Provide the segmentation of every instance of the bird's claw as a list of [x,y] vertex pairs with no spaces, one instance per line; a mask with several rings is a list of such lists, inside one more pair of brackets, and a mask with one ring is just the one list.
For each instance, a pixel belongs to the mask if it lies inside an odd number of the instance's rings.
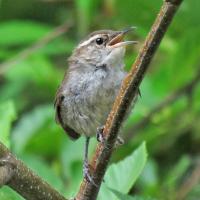
[[[103,131],[105,126],[101,126],[97,128],[97,132],[96,135],[97,141],[103,144],[105,144],[105,136],[103,135]],[[124,140],[119,136],[118,135],[115,145],[115,147],[117,147],[124,144]]]
[[98,142],[103,143],[105,142],[105,138],[103,134],[104,126],[101,126],[97,128],[97,130],[96,137]]

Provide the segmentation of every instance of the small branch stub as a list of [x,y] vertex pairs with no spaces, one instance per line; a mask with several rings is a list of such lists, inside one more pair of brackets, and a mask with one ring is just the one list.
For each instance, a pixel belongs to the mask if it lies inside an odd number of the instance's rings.
[[13,175],[14,174],[14,170],[15,166],[12,160],[12,159],[11,155],[9,155],[4,158],[0,158],[0,187],[1,187],[9,182]]

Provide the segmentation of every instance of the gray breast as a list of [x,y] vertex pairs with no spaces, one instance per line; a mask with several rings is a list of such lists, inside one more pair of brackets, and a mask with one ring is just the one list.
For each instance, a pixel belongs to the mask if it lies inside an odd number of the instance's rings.
[[90,136],[95,135],[97,127],[104,125],[106,119],[112,107],[112,105],[121,85],[121,82],[125,75],[124,71],[118,70],[117,71],[113,70],[107,71],[103,69],[98,70],[90,71],[88,73],[80,74],[70,74],[70,77],[66,84],[65,88],[62,92],[65,97],[61,107],[61,114],[63,117],[63,122],[70,127],[80,134],[82,134]]

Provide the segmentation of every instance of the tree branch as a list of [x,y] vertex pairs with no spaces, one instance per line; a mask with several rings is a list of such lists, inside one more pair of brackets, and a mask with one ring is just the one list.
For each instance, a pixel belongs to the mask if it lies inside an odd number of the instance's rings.
[[196,87],[197,85],[200,81],[200,68],[197,72],[196,76],[189,82],[168,96],[154,108],[145,116],[138,122],[131,127],[129,129],[125,135],[125,141],[128,141],[134,137],[137,133],[151,122],[152,117],[160,111],[166,107],[173,103],[182,96],[191,94]]
[[129,73],[123,82],[119,94],[114,103],[112,110],[109,115],[105,125],[104,131],[103,133],[106,139],[105,145],[99,144],[97,147],[95,154],[92,159],[91,166],[93,170],[93,177],[95,182],[97,186],[93,184],[88,182],[84,179],[82,183],[79,191],[76,197],[76,200],[95,200],[97,197],[107,166],[112,154],[113,149],[119,130],[124,118],[127,111],[134,97],[137,95],[139,86],[148,67],[158,46],[174,16],[182,0],[165,0],[159,13],[152,27],[138,56]]
[[0,142],[0,186],[7,184],[10,187],[17,192],[26,199],[29,200],[67,200],[47,183],[44,181],[39,177],[30,169],[23,164],[23,162],[14,157],[8,149]]

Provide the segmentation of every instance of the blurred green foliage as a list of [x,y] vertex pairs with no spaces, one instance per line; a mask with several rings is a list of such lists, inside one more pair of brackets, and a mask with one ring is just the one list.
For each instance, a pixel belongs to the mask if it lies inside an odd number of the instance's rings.
[[[18,0],[16,4],[11,0],[0,0],[0,7],[0,140],[6,145],[31,168],[67,197],[74,196],[78,190],[82,175],[83,138],[75,142],[70,141],[63,131],[54,121],[54,115],[53,102],[56,90],[67,67],[67,59],[76,43],[89,32],[100,29],[114,29],[118,30],[133,25],[138,27],[137,31],[128,37],[139,40],[139,45],[127,49],[126,60],[126,69],[129,69],[153,22],[159,9],[162,4],[162,0],[147,1],[143,0],[138,1],[128,0],[124,1],[118,0],[77,0],[73,1],[67,0]],[[112,159],[113,163],[108,170],[98,200],[112,199],[121,200],[175,199],[181,190],[181,186],[191,174],[193,169],[198,163],[200,148],[200,84],[197,84],[193,91],[181,96],[174,102],[161,109],[153,115],[143,128],[135,131],[126,144],[116,150]],[[141,86],[142,97],[138,101],[132,113],[125,123],[122,131],[124,135],[131,132],[132,127],[151,111],[156,105],[177,89],[190,81],[197,74],[200,67],[200,36],[199,14],[200,0],[185,0],[177,14],[159,49]],[[56,37],[43,45],[40,45],[44,37],[66,22],[71,26],[67,32]],[[24,199],[8,188],[4,186],[0,191],[0,200],[17,200]],[[194,188],[186,195],[185,199],[199,199],[200,191],[197,183]],[[148,151],[148,160],[146,161],[146,148],[144,144],[138,147],[145,140]],[[94,139],[90,149],[91,156],[96,144]],[[35,49],[30,50],[33,45],[37,45]]]

